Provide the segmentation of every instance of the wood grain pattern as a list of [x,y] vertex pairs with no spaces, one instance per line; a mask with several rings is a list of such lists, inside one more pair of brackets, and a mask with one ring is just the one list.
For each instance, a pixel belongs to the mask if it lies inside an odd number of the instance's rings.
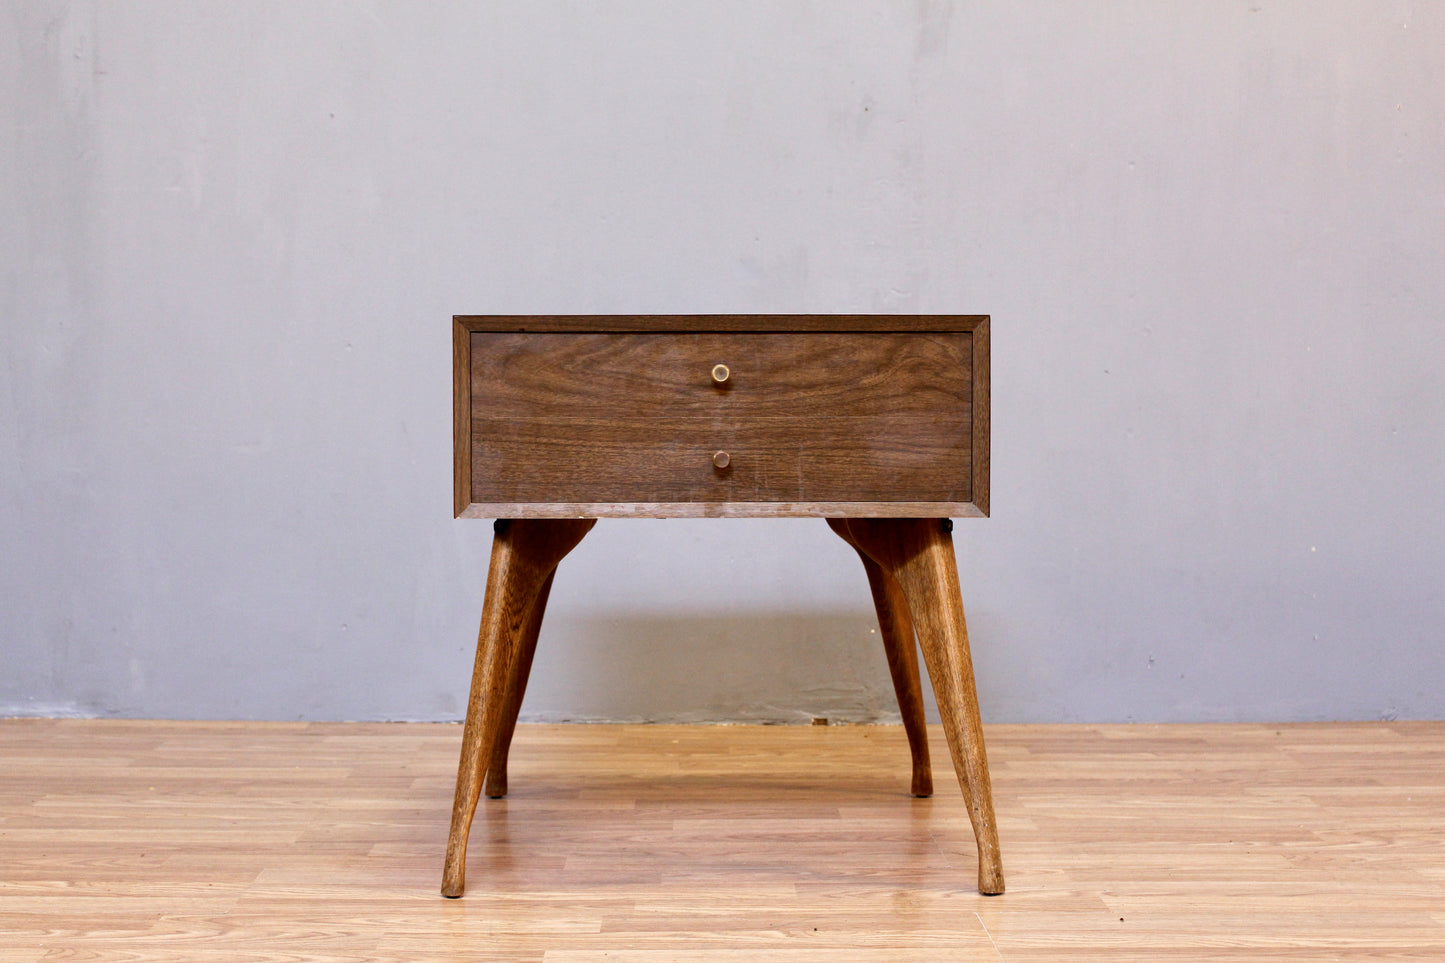
[[501,798],[507,796],[508,786],[507,765],[510,747],[525,695],[542,623],[555,574],[555,569],[543,582],[519,635],[505,698],[506,703],[485,779],[485,794],[491,798]]
[[454,434],[453,442],[454,484],[454,515],[461,516],[471,502],[472,483],[471,478],[471,371],[470,333],[464,325],[453,323],[453,412]]
[[[476,333],[472,337],[472,500],[479,502],[644,502],[915,501],[966,502],[971,500],[971,347],[968,334],[872,334],[581,335]],[[709,369],[721,360],[734,371],[724,387],[712,383]],[[722,449],[732,456],[725,471],[714,467],[713,454]]]
[[[822,515],[817,506],[829,504],[834,515],[879,516],[881,507],[902,502],[929,507],[916,515],[985,515],[988,479],[987,446],[987,317],[740,316],[640,317],[613,318],[457,318],[456,376],[469,382],[457,390],[458,406],[456,459],[457,515],[489,518],[514,505],[551,506],[561,518],[567,506],[585,506],[588,516],[740,516]],[[715,364],[726,363],[733,374],[719,386],[709,374]],[[717,451],[729,452],[729,467],[717,470],[711,460]]]
[[917,797],[928,797],[933,791],[923,701],[914,629],[906,598],[896,579],[853,542],[846,524],[842,519],[833,518],[828,520],[831,529],[855,549],[864,567],[879,624],[879,628],[912,759],[911,794]]
[[522,637],[542,620],[535,603],[544,588],[549,589],[552,575],[562,558],[595,526],[595,519],[576,520],[520,520],[497,523],[493,544],[470,694],[465,722],[441,890],[446,897],[461,897],[465,884],[465,858],[470,828],[488,766],[496,758],[498,735],[503,727],[509,703],[522,699],[516,673],[520,664],[517,653]]
[[897,581],[907,599],[931,679],[955,770],[968,808],[977,846],[979,892],[997,895],[1005,890],[989,772],[950,529],[941,519],[849,519],[830,522],[844,537]]
[[[971,426],[972,430],[971,489],[972,503],[978,514],[987,517],[990,510],[989,488],[991,443],[991,410],[990,406],[991,378],[990,356],[991,352],[989,318],[980,318],[972,333],[971,342],[972,356],[972,391]],[[938,516],[943,517],[955,517],[952,512],[935,511],[920,513],[920,517]]]
[[449,963],[456,961],[896,961],[976,959],[1012,963],[1440,960],[1445,949],[1445,830],[1445,723],[986,726],[997,807],[1009,845],[1009,894],[988,899],[958,885],[975,852],[963,798],[901,799],[905,738],[900,726],[517,726],[514,791],[478,817],[474,872],[487,880],[460,902],[438,898],[433,883],[453,786],[458,726],[442,724],[263,723],[0,719],[0,960],[128,960],[146,963],[277,960]]

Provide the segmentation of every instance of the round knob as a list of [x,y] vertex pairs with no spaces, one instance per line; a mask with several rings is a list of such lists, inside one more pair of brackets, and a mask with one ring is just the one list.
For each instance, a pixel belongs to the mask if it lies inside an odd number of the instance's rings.
[[716,364],[711,370],[711,375],[714,382],[720,384],[727,382],[730,376],[730,370],[726,364]]
[[714,466],[720,469],[727,468],[730,463],[730,457],[727,451],[720,450],[713,455],[712,460]]

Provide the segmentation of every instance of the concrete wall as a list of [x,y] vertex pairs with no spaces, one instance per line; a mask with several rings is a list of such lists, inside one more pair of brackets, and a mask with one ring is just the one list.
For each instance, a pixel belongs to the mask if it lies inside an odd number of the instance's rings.
[[[0,20],[0,713],[180,717],[448,720],[462,713],[489,543],[489,525],[450,518],[450,315],[458,312],[982,312],[994,316],[993,518],[956,529],[985,717],[994,721],[1315,719],[1441,716],[1445,673],[1445,4],[1396,2],[917,2],[219,2],[9,2]],[[820,521],[603,522],[561,570],[525,713],[532,719],[889,719],[892,700],[859,566]]]

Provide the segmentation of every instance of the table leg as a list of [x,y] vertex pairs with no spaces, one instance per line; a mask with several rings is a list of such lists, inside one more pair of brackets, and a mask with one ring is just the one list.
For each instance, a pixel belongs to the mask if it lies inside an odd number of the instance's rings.
[[898,582],[853,542],[843,519],[828,519],[829,527],[854,548],[863,564],[874,603],[885,652],[910,750],[912,763],[911,794],[919,798],[932,795],[931,767],[914,630],[906,599]]
[[498,735],[485,778],[485,794],[492,799],[506,797],[508,790],[507,766],[509,751],[529,677],[547,601],[555,573],[555,569],[542,584],[518,639],[516,651],[511,661],[510,677],[506,686],[506,703]]
[[595,524],[596,519],[500,519],[496,525],[463,740],[441,891],[445,897],[461,897],[465,884],[465,860],[468,836],[485,775],[484,764],[491,765],[509,698],[507,691],[523,632],[534,619],[535,602],[560,561]]
[[1003,893],[1004,885],[988,767],[949,523],[941,519],[849,519],[840,521],[848,539],[896,579],[906,596],[935,692],[956,773],[965,798],[977,844],[979,891],[986,894]]

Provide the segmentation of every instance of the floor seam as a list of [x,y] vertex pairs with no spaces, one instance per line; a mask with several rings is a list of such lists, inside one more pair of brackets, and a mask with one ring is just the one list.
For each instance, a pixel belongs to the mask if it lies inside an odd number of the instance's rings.
[[1004,961],[1003,955],[993,938],[986,925],[977,911],[974,911],[974,914],[1000,961]]

